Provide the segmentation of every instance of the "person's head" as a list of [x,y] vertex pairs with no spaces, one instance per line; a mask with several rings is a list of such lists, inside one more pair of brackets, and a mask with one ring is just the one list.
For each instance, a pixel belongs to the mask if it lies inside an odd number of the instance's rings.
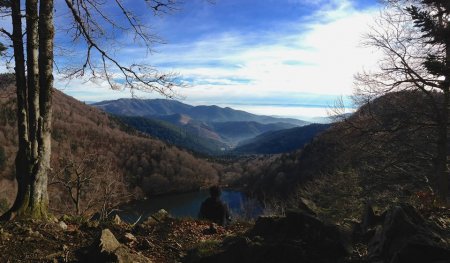
[[211,197],[216,198],[220,197],[221,193],[221,190],[219,186],[211,186],[209,190],[210,194]]

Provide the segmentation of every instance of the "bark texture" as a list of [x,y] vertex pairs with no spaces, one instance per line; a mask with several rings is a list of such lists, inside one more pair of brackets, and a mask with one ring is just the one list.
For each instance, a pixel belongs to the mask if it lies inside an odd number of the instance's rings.
[[22,27],[22,14],[20,10],[21,0],[13,0],[12,5],[13,41],[16,68],[17,104],[19,143],[19,148],[16,158],[16,177],[18,185],[18,191],[16,199],[12,207],[3,217],[4,219],[23,218],[48,219],[48,195],[47,191],[48,175],[50,170],[51,142],[52,97],[53,85],[53,44],[54,36],[53,13],[53,0],[26,0],[26,16],[27,42],[26,48],[27,52],[27,61],[25,66],[24,45]]

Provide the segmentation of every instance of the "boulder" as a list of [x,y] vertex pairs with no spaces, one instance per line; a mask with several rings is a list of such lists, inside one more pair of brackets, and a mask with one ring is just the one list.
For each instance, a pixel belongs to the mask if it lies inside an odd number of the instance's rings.
[[164,209],[160,209],[159,211],[153,214],[146,219],[143,223],[143,224],[147,225],[151,225],[163,222],[164,221],[169,218],[170,218],[170,214],[165,210]]
[[81,262],[106,262],[129,263],[150,263],[150,260],[144,256],[136,253],[132,251],[126,247],[120,244],[112,232],[108,229],[104,229],[99,237],[93,243],[88,249],[87,253],[81,257]]
[[374,236],[370,239],[368,251],[370,260],[381,260],[392,263],[408,263],[439,262],[445,260],[450,261],[450,251],[443,246],[443,239],[427,225],[425,220],[420,215],[411,205],[401,205],[394,207],[386,212],[383,224],[377,227]]
[[103,231],[102,229],[101,235],[99,239],[99,244],[100,252],[112,253],[119,248],[121,244],[119,242],[115,237],[112,232],[108,229],[104,229]]
[[341,258],[351,253],[351,249],[350,240],[344,236],[336,225],[325,222],[311,214],[301,210],[293,210],[287,212],[285,217],[259,217],[251,233],[254,235],[261,236],[273,240],[285,241],[301,239],[306,245],[322,250],[327,251],[327,256]]
[[295,234],[308,244],[321,251],[327,251],[327,255],[331,258],[342,258],[352,253],[351,239],[345,235],[341,231],[338,226],[324,221],[310,214],[305,213],[302,211],[288,211],[286,214],[286,221],[289,226],[288,229],[289,233]]
[[[344,259],[350,252],[350,245],[342,235],[339,229],[336,225],[330,224],[323,221],[313,215],[302,210],[288,211],[285,217],[275,216],[267,216],[258,218],[253,229],[244,237],[237,237],[224,243],[220,253],[205,258],[192,260],[187,262],[212,262],[216,263],[225,262],[256,262],[260,263],[279,262],[318,262],[325,263],[338,262]],[[195,255],[194,251],[191,255]]]

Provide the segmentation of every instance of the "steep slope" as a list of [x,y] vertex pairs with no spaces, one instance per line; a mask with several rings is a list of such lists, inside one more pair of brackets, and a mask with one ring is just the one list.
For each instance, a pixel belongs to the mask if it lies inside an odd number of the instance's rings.
[[255,122],[213,122],[209,123],[193,120],[189,116],[178,114],[171,115],[148,117],[116,116],[121,120],[136,129],[160,139],[170,144],[173,144],[186,149],[203,154],[215,155],[222,154],[236,146],[239,142],[256,136],[268,131],[273,131],[292,128],[294,125],[283,123],[263,124]]
[[[242,174],[241,180],[234,182],[238,185],[247,185],[248,191],[265,197],[274,196],[285,198],[301,195],[306,196],[321,205],[326,213],[333,213],[337,215],[355,216],[355,212],[360,211],[363,200],[368,200],[381,207],[387,207],[394,202],[401,203],[417,199],[416,194],[422,192],[428,193],[437,184],[433,166],[437,144],[434,118],[426,97],[420,93],[410,92],[388,94],[364,105],[354,114],[341,122],[334,124],[302,149],[291,153],[277,155],[266,158],[255,157],[239,161],[228,168],[226,174]],[[441,98],[438,94],[434,94],[438,102]]]
[[[252,138],[265,132],[291,128],[307,124],[306,122],[294,119],[278,118],[255,115],[250,113],[229,108],[223,108],[216,106],[192,106],[173,100],[164,100],[160,99],[154,100],[122,99],[117,100],[107,101],[92,104],[96,107],[118,116],[137,117],[144,117],[153,121],[147,121],[144,119],[134,118],[129,124],[142,131],[155,136],[163,140],[168,139],[163,136],[154,134],[161,134],[164,127],[169,128],[166,132],[173,135],[173,127],[169,129],[170,124],[180,127],[185,134],[183,136],[177,135],[176,142],[168,140],[165,141],[193,151],[200,152],[204,154],[215,154],[234,147],[241,141]],[[192,143],[192,139],[197,140],[202,147],[196,147]],[[150,123],[154,123],[155,127],[149,127]],[[167,122],[165,124],[156,120]],[[140,119],[144,123],[138,123]]]
[[118,119],[127,125],[170,144],[199,153],[213,155],[221,154],[222,150],[228,148],[226,144],[214,138],[209,138],[206,136],[202,136],[197,132],[193,131],[192,126],[179,127],[163,121],[141,117],[117,116]]
[[287,123],[276,123],[262,124],[257,122],[243,121],[238,122],[212,122],[208,125],[213,128],[215,131],[232,144],[236,144],[242,141],[247,139],[252,138],[266,132],[270,131],[274,131],[292,128],[297,126]]
[[[86,185],[85,194],[86,202],[101,192],[100,183],[105,183],[105,187],[114,182],[120,182],[121,191],[126,200],[141,192],[149,195],[192,190],[218,181],[219,177],[220,166],[195,157],[187,152],[129,129],[119,122],[100,110],[86,105],[56,90],[53,96],[54,105],[53,124],[52,165],[54,173],[50,181],[66,166],[67,162],[84,165],[93,171],[91,184]],[[5,198],[10,205],[15,195],[15,189],[13,165],[17,145],[15,103],[14,87],[8,82],[0,81],[0,145],[5,155],[3,168],[0,172],[0,198]],[[64,188],[55,182],[50,185],[51,205],[55,211],[67,211],[73,208],[72,202]],[[98,178],[95,171],[106,176],[105,178]],[[94,162],[85,162],[87,157],[93,157]]]
[[233,150],[237,153],[256,154],[274,154],[294,151],[302,148],[307,143],[308,143],[317,135],[330,127],[330,124],[311,124],[305,126],[282,130],[264,133],[252,139],[243,142]]

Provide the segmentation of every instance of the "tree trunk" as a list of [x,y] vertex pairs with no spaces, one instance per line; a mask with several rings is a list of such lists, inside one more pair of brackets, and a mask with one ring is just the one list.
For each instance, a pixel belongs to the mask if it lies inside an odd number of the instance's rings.
[[[449,168],[449,151],[448,128],[448,123],[450,108],[450,73],[446,73],[445,80],[442,85],[443,85],[442,89],[444,94],[444,104],[442,108],[442,117],[440,122],[439,133],[438,156],[439,160],[438,165],[438,192],[439,198],[442,202],[446,203],[448,202],[449,180],[450,173]],[[446,57],[445,66],[448,72],[450,72],[450,45],[446,45],[445,53]]]
[[[16,177],[18,185],[18,191],[16,199],[12,207],[2,218],[9,219],[20,217],[43,219],[48,218],[48,195],[47,191],[48,175],[50,168],[51,144],[51,132],[53,76],[53,41],[54,37],[53,14],[53,0],[26,0],[27,44],[27,62],[28,76],[25,75],[24,51],[20,6],[20,0],[13,0],[12,5],[13,35],[14,52],[16,65],[15,71],[16,75],[18,118],[19,148],[16,159]],[[38,1],[40,4],[38,10]]]
[[447,154],[448,150],[448,133],[447,128],[448,110],[450,93],[448,90],[444,92],[444,103],[442,111],[442,116],[439,122],[438,140],[437,167],[438,198],[443,202],[447,202],[448,190],[448,181],[449,171]]
[[38,27],[38,0],[26,0],[26,10],[27,48],[27,86],[28,96],[27,100],[28,106],[28,119],[31,165],[36,164],[38,156],[38,144],[37,139],[39,112],[39,81],[38,50],[39,46]]
[[35,179],[32,193],[33,201],[36,203],[40,210],[41,217],[47,216],[48,202],[48,194],[47,190],[48,178],[48,174],[50,170],[51,144],[52,104],[53,82],[53,46],[54,36],[53,13],[53,0],[41,0],[39,11],[39,88],[39,113],[37,138],[38,144],[38,159],[36,172],[33,175]]
[[27,93],[27,85],[25,71],[25,60],[24,56],[22,32],[22,25],[20,7],[20,0],[13,0],[11,3],[12,21],[13,29],[13,42],[15,65],[16,88],[17,102],[17,114],[18,138],[19,148],[15,159],[16,175],[18,186],[18,191],[16,199],[12,207],[3,217],[7,219],[14,217],[18,211],[23,211],[28,206],[30,189],[29,178],[28,174],[30,173],[31,169],[29,165],[29,145],[28,126]]

